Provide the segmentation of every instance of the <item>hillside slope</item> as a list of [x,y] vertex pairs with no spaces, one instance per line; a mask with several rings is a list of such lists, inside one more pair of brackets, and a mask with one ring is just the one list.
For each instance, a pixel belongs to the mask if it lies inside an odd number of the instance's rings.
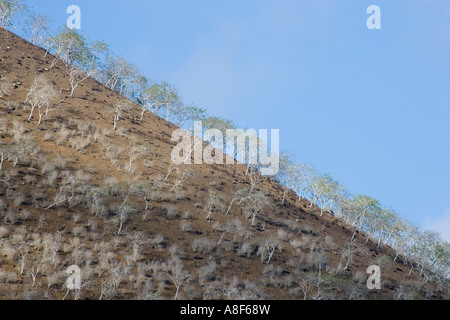
[[[73,264],[80,267],[82,286],[78,299],[207,299],[382,299],[413,298],[446,299],[446,291],[440,284],[426,281],[400,258],[393,262],[395,251],[370,241],[366,244],[366,236],[359,233],[347,255],[343,254],[348,245],[353,230],[327,212],[320,217],[320,210],[292,193],[281,206],[282,187],[275,182],[262,177],[254,190],[265,194],[269,202],[256,216],[254,226],[251,217],[255,204],[235,201],[226,215],[234,193],[249,187],[250,181],[245,165],[197,165],[174,167],[169,160],[174,143],[170,140],[174,125],[148,112],[141,123],[139,106],[135,105],[118,124],[117,130],[113,130],[113,110],[124,98],[90,78],[79,85],[73,98],[69,97],[69,78],[61,61],[49,68],[54,57],[8,31],[0,29],[0,130],[3,159],[0,178],[0,299],[63,299],[67,293],[65,282],[68,276],[66,269]],[[29,122],[30,104],[24,102],[35,78],[43,75],[60,94],[38,126],[37,109]],[[371,265],[379,265],[381,269],[381,290],[368,290],[366,268]],[[132,147],[144,146],[149,151],[134,161],[132,169],[128,167]],[[65,299],[73,299],[75,292],[70,291]]]

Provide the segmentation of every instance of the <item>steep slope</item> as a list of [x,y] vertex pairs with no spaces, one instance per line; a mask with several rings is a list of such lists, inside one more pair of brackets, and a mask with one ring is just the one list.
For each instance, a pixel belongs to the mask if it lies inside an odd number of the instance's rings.
[[[197,165],[174,167],[169,160],[174,143],[170,140],[174,125],[150,113],[140,122],[140,110],[136,104],[118,124],[118,130],[113,130],[113,110],[124,98],[109,90],[93,79],[81,83],[73,98],[69,97],[69,78],[61,61],[49,68],[54,57],[8,31],[0,29],[0,78],[2,89],[0,101],[0,128],[3,162],[0,177],[0,299],[62,299],[66,294],[67,268],[72,265],[80,266],[82,283],[78,298],[85,299],[171,299],[175,297],[189,299],[224,299],[228,298],[285,299],[321,298],[326,299],[395,299],[399,296],[441,299],[446,297],[444,290],[438,283],[424,281],[415,268],[408,277],[411,266],[398,259],[393,263],[394,251],[370,241],[366,244],[365,235],[358,233],[348,266],[343,270],[350,257],[342,254],[353,232],[350,228],[328,213],[320,217],[320,210],[302,198],[300,202],[292,192],[281,207],[282,188],[277,183],[262,177],[254,190],[265,194],[270,203],[257,214],[254,226],[251,219],[252,205],[235,202],[225,215],[236,191],[248,188],[250,181],[244,165]],[[24,103],[35,78],[40,75],[44,76],[60,94],[39,126],[36,111],[29,122],[30,103]],[[371,265],[379,265],[381,269],[381,290],[368,290],[366,286],[366,268]],[[145,147],[149,152],[134,161],[131,174],[127,168],[132,147]],[[181,177],[188,178],[173,189]],[[74,292],[69,292],[69,298],[74,298]]]

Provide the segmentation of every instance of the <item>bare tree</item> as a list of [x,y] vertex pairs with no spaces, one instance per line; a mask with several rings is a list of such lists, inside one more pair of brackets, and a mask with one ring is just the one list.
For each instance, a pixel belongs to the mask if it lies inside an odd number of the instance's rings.
[[283,191],[281,205],[285,204],[286,195],[289,190],[294,190],[296,181],[296,176],[298,173],[298,164],[293,160],[293,156],[289,154],[285,153],[281,153],[279,161],[279,170],[275,178],[279,182],[284,186]]
[[121,205],[118,210],[119,228],[117,234],[120,235],[120,233],[123,227],[124,222],[126,221],[128,217],[134,210],[131,205],[128,201],[129,196],[127,195],[125,198],[125,199]]
[[179,170],[179,165],[177,165],[172,162],[170,162],[170,163],[167,170],[167,174],[164,178],[164,181],[167,181],[168,177],[174,172],[179,172],[180,168]]
[[69,81],[71,88],[71,92],[70,97],[73,97],[75,90],[78,86],[81,83],[90,77],[94,76],[98,71],[98,63],[99,56],[107,50],[107,47],[105,43],[100,41],[96,41],[91,47],[86,50],[85,56],[81,58],[81,63],[79,63],[79,67],[71,64],[66,65],[66,71],[69,76]]
[[65,186],[61,186],[59,192],[55,195],[53,203],[45,208],[47,210],[53,207],[61,204],[65,202],[70,202],[75,195],[75,187],[72,185],[69,185]]
[[192,105],[179,104],[177,108],[174,109],[172,113],[175,119],[173,122],[177,126],[181,128],[188,123],[186,130],[190,129],[194,126],[192,122],[196,121],[200,121],[206,118],[206,110],[201,108],[196,107]]
[[273,235],[266,239],[265,244],[267,251],[268,255],[268,259],[266,263],[268,265],[275,251],[279,245],[279,240],[277,236],[275,235]]
[[32,14],[30,14],[29,17],[28,29],[29,31],[30,42],[35,45],[39,46],[43,44],[44,44],[46,36],[49,32],[48,25],[51,20],[47,17],[42,15]]
[[252,225],[255,225],[257,215],[268,206],[272,203],[270,201],[269,199],[266,195],[264,191],[257,191],[246,197],[243,203],[244,203],[244,213],[245,213],[247,217],[251,217],[251,221]]
[[21,11],[25,10],[25,6],[23,5],[21,0],[0,0],[0,28],[6,28],[12,26],[12,22],[15,15]]
[[76,30],[75,29],[71,29],[66,26],[59,31],[57,35],[52,37],[49,39],[51,43],[55,50],[54,51],[55,58],[52,62],[50,66],[52,68],[55,66],[59,59],[70,66],[76,62],[81,61],[85,58],[88,47],[87,43],[87,39]]
[[101,78],[101,82],[108,88],[122,95],[126,93],[127,88],[136,83],[139,79],[138,72],[136,68],[130,63],[125,59],[113,56],[107,57],[106,66],[102,71]]
[[171,114],[175,108],[181,104],[181,100],[176,88],[166,82],[162,81],[163,82],[157,82],[150,85],[145,83],[145,88],[141,90],[141,94],[137,102],[142,106],[143,109],[141,113],[141,122],[144,112],[147,110],[155,114],[162,110],[166,110],[166,120],[169,119]]
[[339,194],[342,189],[338,182],[333,180],[330,175],[318,175],[310,182],[315,185],[311,187],[315,190],[316,194],[315,196],[319,205],[321,211],[319,216],[322,216],[324,212],[327,208],[330,212],[333,205],[337,195]]
[[40,258],[42,259],[36,259],[35,263],[32,265],[30,270],[29,271],[30,274],[32,278],[32,287],[36,286],[35,285],[37,275],[39,274],[44,266],[44,262],[46,261],[44,257]]
[[[394,209],[388,207],[384,207],[380,213],[382,213],[377,218],[376,223],[375,223],[379,233],[378,238],[378,242],[377,247],[379,248],[383,242],[387,245],[391,239],[391,238],[395,239],[395,234],[397,234],[398,230],[402,228],[402,222],[400,218],[397,214]],[[385,240],[382,236],[386,236]]]
[[187,169],[180,171],[179,172],[177,176],[176,181],[172,188],[171,187],[170,192],[172,192],[178,186],[194,175],[194,173],[192,169],[187,168]]
[[20,275],[22,275],[23,274],[26,263],[26,259],[29,253],[29,247],[27,244],[23,243],[17,246],[17,247],[20,257]]
[[124,114],[125,114],[130,111],[131,111],[132,107],[132,103],[128,100],[122,100],[120,103],[115,106],[113,110],[114,118],[114,125],[113,127],[115,131],[117,128],[117,124],[119,121],[124,119]]
[[97,41],[91,42],[76,30],[74,29],[70,29],[66,26],[55,36],[49,39],[55,49],[55,58],[50,65],[52,69],[60,59],[62,61],[66,64],[65,68],[70,80],[70,97],[73,97],[74,92],[80,83],[84,81],[88,78],[96,74],[99,68],[99,64],[100,56],[108,51],[107,46],[103,41]]
[[342,252],[341,259],[337,268],[339,270],[342,266],[343,260],[347,259],[347,261],[343,269],[344,271],[348,268],[350,263],[353,259],[354,255],[365,252],[363,247],[359,244],[355,242],[350,242],[345,245],[345,247]]
[[223,290],[223,294],[224,294],[227,300],[234,300],[241,296],[240,293],[240,291],[238,287],[239,283],[239,279],[235,276],[234,275],[228,286],[224,286],[222,290]]
[[211,221],[211,217],[214,212],[219,211],[223,212],[224,210],[224,201],[217,191],[211,190],[209,192],[209,196],[204,210],[208,213],[206,217],[209,223]]
[[308,296],[316,287],[317,280],[317,276],[313,273],[309,273],[305,275],[298,276],[299,279],[298,284],[299,288],[303,293],[303,300],[306,300]]
[[232,198],[225,214],[228,214],[231,209],[231,208],[234,203],[235,202],[239,200],[238,204],[240,205],[248,197],[249,193],[249,189],[247,188],[241,188],[243,189],[239,189],[234,192],[233,192],[232,196],[233,196]]
[[328,262],[328,256],[322,252],[318,251],[311,251],[308,257],[308,261],[310,265],[314,267],[318,272],[317,277],[317,295],[318,297],[321,293],[322,272],[325,268]]
[[124,277],[128,276],[130,272],[130,267],[125,266],[119,261],[114,260],[109,263],[108,267],[109,273],[108,277],[104,279],[101,285],[101,291],[99,299],[100,301],[104,296],[108,299],[113,299],[115,296],[119,285],[122,281]]
[[48,84],[48,82],[45,77],[46,76],[41,75],[36,77],[35,77],[32,84],[28,90],[26,98],[24,102],[25,103],[27,103],[30,97],[34,92],[38,90],[44,86]]
[[354,228],[354,232],[353,233],[350,241],[354,241],[353,240],[356,234],[357,229],[361,230],[368,219],[372,219],[373,217],[377,216],[379,211],[381,211],[381,205],[379,201],[369,196],[362,195],[358,195],[353,199],[356,217],[352,224]]
[[36,107],[39,109],[39,118],[38,125],[40,125],[42,121],[42,117],[44,114],[48,115],[49,108],[52,102],[57,96],[57,92],[47,81],[44,76],[37,76],[34,81],[28,92],[26,102],[29,102],[31,106],[31,110],[27,121],[30,121],[33,115],[33,112]]
[[183,265],[180,259],[176,257],[172,257],[172,258],[162,265],[161,275],[163,279],[166,279],[170,281],[174,284],[176,289],[174,299],[172,300],[177,300],[180,288],[190,277],[189,273],[185,270]]
[[148,210],[149,206],[150,196],[151,198],[151,193],[150,186],[147,184],[140,183],[136,183],[131,186],[131,191],[132,193],[137,195],[142,196],[145,202],[145,209],[143,210]]
[[47,234],[44,238],[44,251],[49,251],[50,255],[50,260],[52,265],[55,265],[56,261],[57,253],[63,242],[62,237],[60,232],[59,231],[54,234]]
[[30,145],[28,144],[19,145],[15,144],[4,144],[0,145],[0,172],[1,172],[4,160],[13,160],[13,168],[14,166],[15,168],[19,161],[19,158],[30,150]]
[[297,192],[299,201],[302,198],[306,197],[306,192],[308,191],[311,181],[315,175],[316,171],[311,165],[307,164],[299,163],[296,167],[296,171],[297,171],[294,177],[295,182],[294,183],[296,192]]
[[237,228],[236,221],[230,221],[225,224],[222,224],[218,222],[214,224],[213,228],[218,231],[221,232],[221,235],[217,243],[219,245],[225,235],[225,234],[236,231]]
[[69,76],[70,92],[70,97],[73,97],[75,90],[78,86],[79,84],[95,74],[94,70],[90,70],[86,71],[81,69],[74,65],[66,65],[66,71]]
[[139,248],[144,244],[149,242],[149,240],[143,233],[138,231],[139,232],[133,232],[129,237],[130,240],[132,244],[133,252],[133,260],[136,262],[138,258],[139,254]]
[[129,173],[133,172],[132,168],[133,162],[139,158],[142,158],[149,154],[149,149],[143,146],[133,146],[130,151],[129,154],[129,164],[127,170],[128,174]]
[[257,172],[253,166],[249,165],[246,174],[247,175],[249,176],[251,186],[249,191],[249,195],[251,195],[253,191],[257,184],[263,180],[264,180],[264,177],[258,172]]

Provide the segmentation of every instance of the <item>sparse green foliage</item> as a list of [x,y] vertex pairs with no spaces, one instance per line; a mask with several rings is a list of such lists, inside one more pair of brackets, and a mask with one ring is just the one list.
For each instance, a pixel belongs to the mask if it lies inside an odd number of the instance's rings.
[[139,82],[139,90],[136,95],[135,99],[142,108],[140,120],[142,121],[145,111],[149,111],[156,114],[166,113],[166,120],[168,120],[174,111],[181,107],[182,103],[178,92],[173,85],[163,81],[151,83],[145,78],[140,78]]
[[58,61],[58,59],[70,66],[76,63],[82,65],[88,62],[88,48],[87,39],[80,33],[77,30],[68,28],[69,27],[65,26],[59,30],[58,34],[50,38],[52,44],[55,52],[55,58],[51,64],[52,69]]
[[26,8],[24,4],[23,4],[21,0],[0,0],[0,28],[5,28],[9,27],[13,25],[13,20],[15,16]]
[[[125,59],[114,56],[109,54],[105,60],[106,61],[99,75],[99,80],[108,88],[122,95],[126,96],[131,95],[131,96],[136,95],[139,90],[141,85],[144,86],[147,81],[145,77],[140,76],[135,66],[134,66]],[[139,100],[136,98],[133,99],[139,103]],[[134,90],[131,88],[137,88]]]

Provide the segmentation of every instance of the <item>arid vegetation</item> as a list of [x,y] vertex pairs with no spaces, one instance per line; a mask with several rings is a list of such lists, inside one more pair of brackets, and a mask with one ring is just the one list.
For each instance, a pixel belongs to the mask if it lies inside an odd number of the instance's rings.
[[[33,23],[28,26],[29,42],[0,27],[0,299],[333,299],[448,299],[450,246],[436,233],[419,230],[390,208],[367,195],[351,195],[332,177],[316,172],[311,165],[297,163],[290,155],[282,154],[279,173],[273,177],[262,177],[257,167],[245,162],[234,165],[176,165],[170,161],[171,134],[177,125],[190,130],[194,120],[204,120],[204,126],[223,130],[234,127],[230,121],[207,115],[206,110],[184,103],[174,87],[162,81],[150,82],[130,63],[108,51],[105,43],[87,40],[75,31],[63,29],[55,36],[48,35],[45,17],[33,16]],[[377,264],[382,269],[382,289],[368,290],[366,268]],[[81,269],[81,287],[75,290],[67,289],[68,268],[72,265]],[[21,9],[19,1],[9,1],[14,4],[9,15],[0,16],[0,26],[11,26],[13,15]]]

